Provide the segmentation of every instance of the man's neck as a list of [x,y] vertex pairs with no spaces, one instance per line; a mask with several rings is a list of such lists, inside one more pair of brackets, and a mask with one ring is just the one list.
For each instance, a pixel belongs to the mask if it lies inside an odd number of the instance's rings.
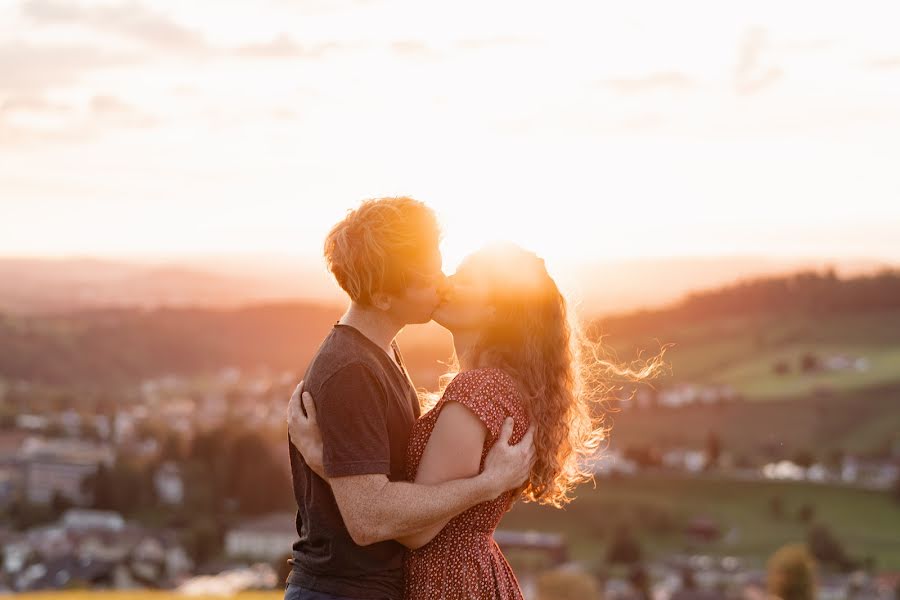
[[352,301],[350,306],[338,322],[355,328],[381,348],[393,359],[392,342],[402,329],[403,324],[399,324],[390,319],[384,312],[362,306]]

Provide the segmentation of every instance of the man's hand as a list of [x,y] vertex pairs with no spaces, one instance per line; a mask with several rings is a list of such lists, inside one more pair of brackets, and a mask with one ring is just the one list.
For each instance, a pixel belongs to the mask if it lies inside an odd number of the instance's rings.
[[535,459],[535,452],[533,440],[533,427],[528,430],[522,439],[517,445],[511,446],[509,442],[513,431],[513,422],[512,418],[506,418],[498,438],[486,457],[484,471],[478,476],[487,481],[490,499],[494,499],[502,493],[511,489],[518,488],[527,482]]
[[[311,395],[303,390],[303,381],[301,381],[296,388],[290,399],[287,410],[288,429],[290,440],[303,457],[309,467],[320,477],[325,478],[323,463],[323,445],[320,430],[317,423],[315,405]],[[306,413],[306,416],[301,409],[301,401]]]

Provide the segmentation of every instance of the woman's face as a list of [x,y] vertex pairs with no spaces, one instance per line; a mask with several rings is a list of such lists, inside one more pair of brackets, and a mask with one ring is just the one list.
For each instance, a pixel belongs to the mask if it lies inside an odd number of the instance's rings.
[[479,280],[471,270],[462,267],[456,273],[448,278],[443,300],[433,314],[433,320],[453,333],[479,331],[491,323],[494,317],[494,308],[490,305],[490,301],[487,283]]

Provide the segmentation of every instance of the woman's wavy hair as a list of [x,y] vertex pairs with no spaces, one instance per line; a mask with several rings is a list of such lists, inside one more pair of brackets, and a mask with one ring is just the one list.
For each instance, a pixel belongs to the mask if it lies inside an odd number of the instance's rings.
[[[481,332],[473,350],[474,364],[480,368],[498,368],[510,375],[517,385],[535,432],[536,460],[523,493],[524,500],[559,507],[571,501],[570,492],[579,484],[593,478],[589,464],[608,437],[609,402],[622,388],[622,382],[635,383],[649,380],[668,368],[663,359],[666,346],[654,358],[638,360],[626,365],[617,362],[599,340],[591,341],[571,313],[565,298],[547,271],[544,261],[534,254],[511,244],[488,246],[467,257],[460,266],[488,288],[489,301],[496,311],[494,321]],[[451,372],[441,378],[443,388],[456,374]]]

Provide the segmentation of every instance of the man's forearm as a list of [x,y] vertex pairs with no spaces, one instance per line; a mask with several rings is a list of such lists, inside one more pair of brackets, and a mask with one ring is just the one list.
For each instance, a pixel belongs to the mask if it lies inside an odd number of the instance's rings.
[[366,524],[361,527],[369,531],[365,537],[372,543],[412,535],[436,524],[444,523],[476,504],[493,499],[497,494],[481,475],[466,479],[461,479],[430,485],[416,484],[404,482],[387,482],[368,502],[368,509],[363,513]]

